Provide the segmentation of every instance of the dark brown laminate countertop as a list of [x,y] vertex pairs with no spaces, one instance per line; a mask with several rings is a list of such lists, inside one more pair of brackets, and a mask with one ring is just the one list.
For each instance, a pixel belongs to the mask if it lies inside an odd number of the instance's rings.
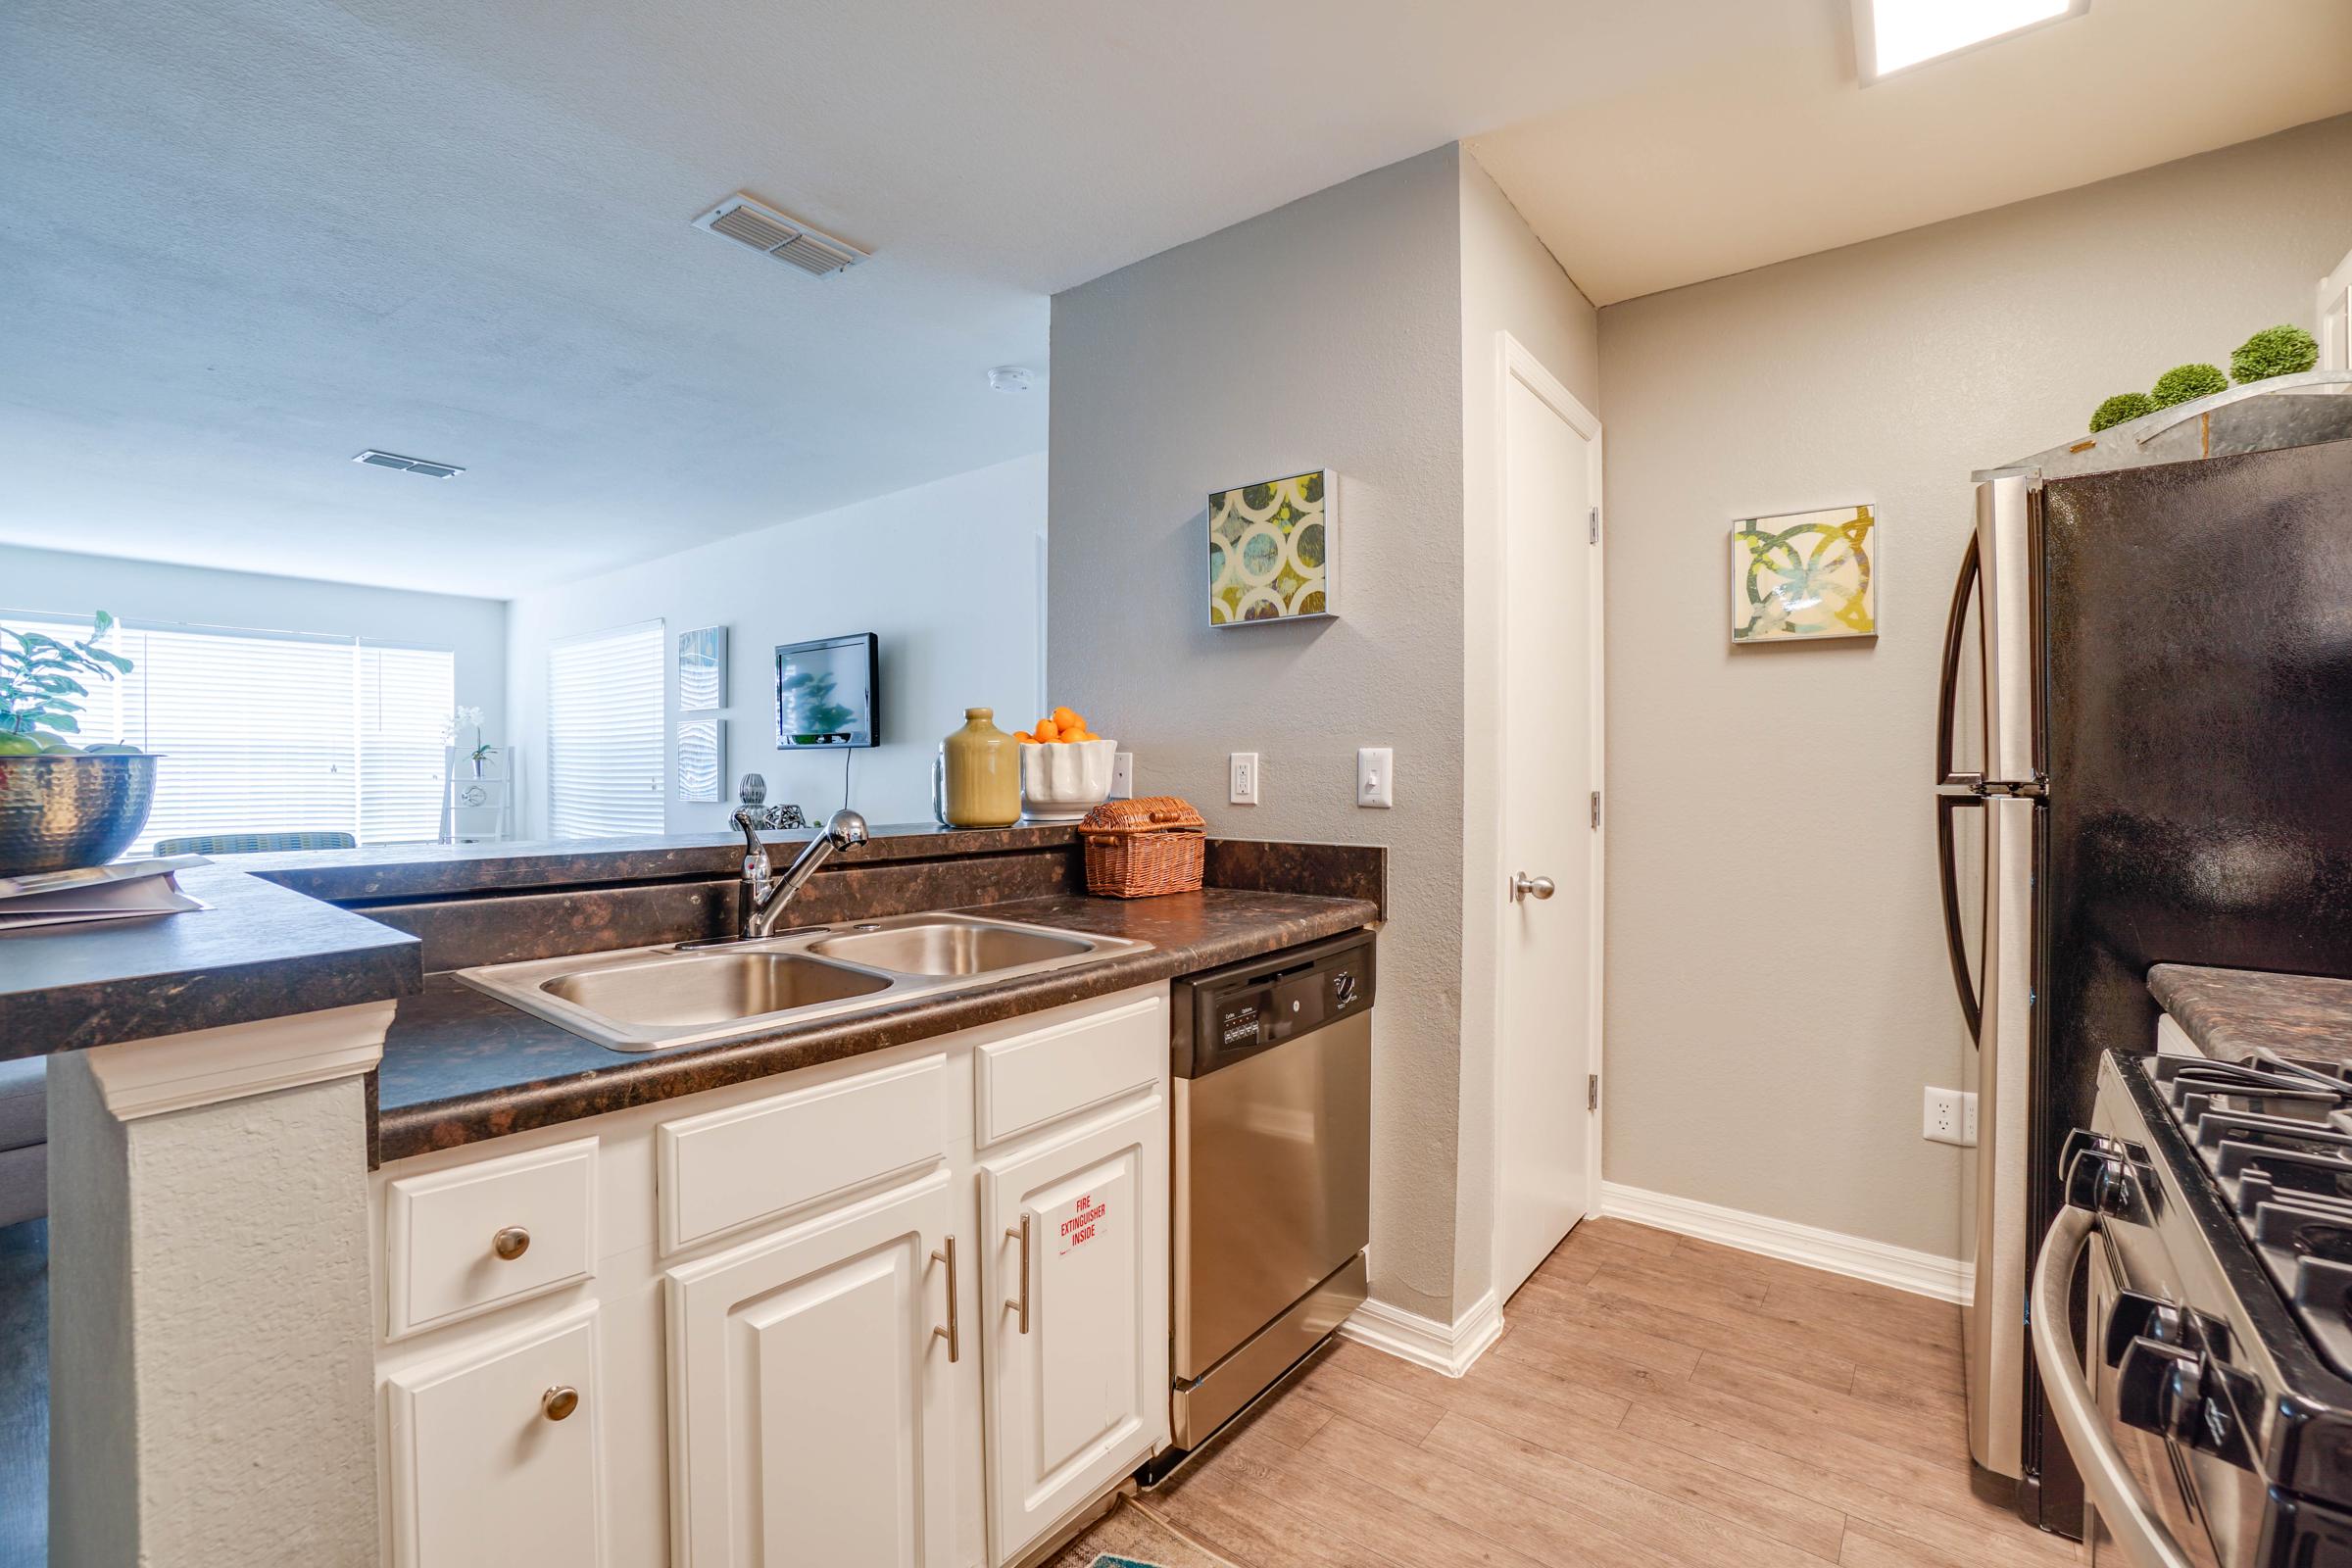
[[422,994],[403,1001],[386,1042],[377,1087],[376,1155],[380,1163],[839,1059],[1205,969],[1374,923],[1380,908],[1369,901],[1210,888],[1199,893],[1133,901],[1062,896],[990,905],[972,912],[1147,942],[1151,951],[945,995],[917,997],[866,1012],[816,1019],[757,1040],[644,1054],[615,1053],[439,975]]
[[36,1055],[383,1000],[417,992],[423,980],[416,938],[359,915],[220,864],[181,872],[180,885],[209,907],[148,919],[62,928],[39,928],[0,936],[0,1059]]
[[[480,844],[414,844],[237,857],[237,867],[318,899],[363,902],[517,891],[550,892],[567,887],[738,875],[743,859],[743,840],[738,832]],[[955,830],[928,824],[873,825],[867,843],[833,862],[861,865],[1071,846],[1077,833],[1068,825]],[[815,835],[815,828],[762,833],[779,866]]]
[[2212,1056],[2234,1060],[2265,1049],[2286,1057],[2352,1064],[2352,980],[2162,963],[2149,970],[2148,984],[2157,1001],[2199,1048]]

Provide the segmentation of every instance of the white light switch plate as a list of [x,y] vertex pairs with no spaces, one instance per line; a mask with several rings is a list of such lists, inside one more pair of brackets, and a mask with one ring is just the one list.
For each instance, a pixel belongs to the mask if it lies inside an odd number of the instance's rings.
[[1125,752],[1114,753],[1114,758],[1109,796],[1115,799],[1129,799],[1133,797],[1133,777],[1132,773],[1133,754]]
[[1358,808],[1388,808],[1394,806],[1393,779],[1393,748],[1360,748],[1357,753],[1357,764],[1355,801]]
[[1229,798],[1231,804],[1255,806],[1259,803],[1259,759],[1256,753],[1229,753],[1230,785]]

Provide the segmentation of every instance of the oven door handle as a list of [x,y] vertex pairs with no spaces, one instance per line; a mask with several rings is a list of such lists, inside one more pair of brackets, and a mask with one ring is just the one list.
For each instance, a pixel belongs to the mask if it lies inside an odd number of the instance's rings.
[[2034,1353],[2052,1410],[2101,1522],[2132,1568],[2196,1568],[2156,1514],[2111,1440],[2071,1344],[2068,1294],[2077,1261],[2084,1250],[2098,1218],[2094,1211],[2070,1203],[2059,1211],[2039,1250],[2032,1281],[2030,1306]]

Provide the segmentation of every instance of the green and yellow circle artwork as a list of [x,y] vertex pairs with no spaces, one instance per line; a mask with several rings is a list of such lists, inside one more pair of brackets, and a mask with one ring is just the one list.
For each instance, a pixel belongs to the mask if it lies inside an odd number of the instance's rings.
[[1212,493],[1207,514],[1210,612],[1212,626],[1330,614],[1331,558],[1336,525],[1330,503],[1331,477],[1325,469]]
[[1732,633],[1735,643],[1877,635],[1873,564],[1875,518],[1870,506],[1853,507],[1747,519],[1736,523],[1731,539]]

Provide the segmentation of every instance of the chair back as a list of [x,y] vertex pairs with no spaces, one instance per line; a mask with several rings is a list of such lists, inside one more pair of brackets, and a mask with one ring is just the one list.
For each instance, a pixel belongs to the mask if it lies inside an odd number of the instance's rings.
[[157,840],[155,852],[158,856],[193,855],[216,856],[287,851],[356,849],[356,836],[350,832],[337,830],[266,833],[195,835]]

